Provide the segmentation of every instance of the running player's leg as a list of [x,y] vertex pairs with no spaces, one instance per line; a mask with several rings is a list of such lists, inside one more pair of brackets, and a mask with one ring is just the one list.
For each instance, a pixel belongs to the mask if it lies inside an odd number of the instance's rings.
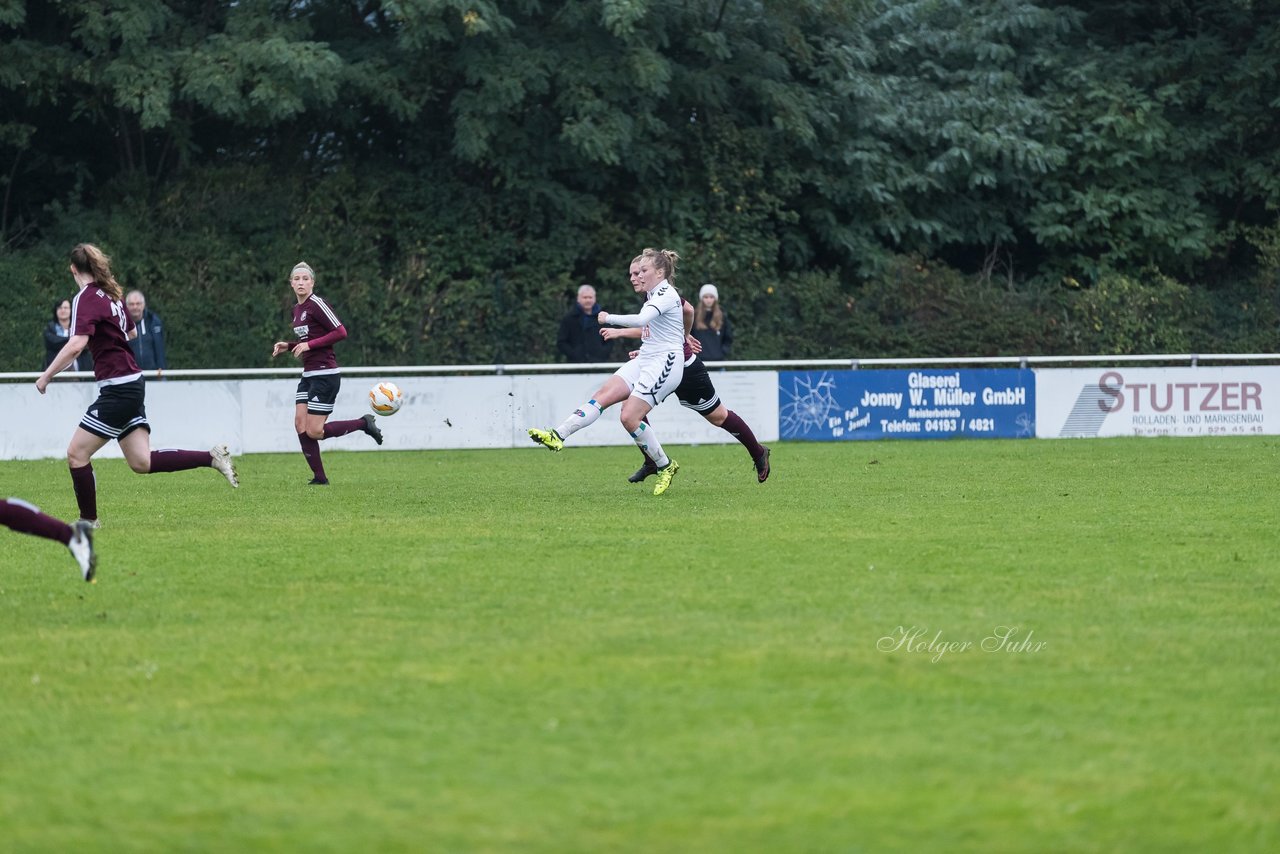
[[209,451],[166,449],[152,452],[150,445],[150,426],[146,418],[144,401],[145,385],[140,381],[113,388],[104,389],[99,401],[100,418],[114,425],[115,437],[132,471],[142,474],[174,472],[204,467],[211,467],[223,474],[234,487],[239,485],[227,446],[219,444]]
[[[641,450],[643,461],[640,468],[627,478],[630,483],[638,483],[657,473],[658,468],[645,451]],[[651,425],[646,415],[642,420],[642,424],[646,425],[646,430]]]
[[233,487],[238,486],[238,480],[229,450],[225,444],[216,445],[209,451],[174,449],[150,450],[149,427],[139,427],[121,436],[118,442],[130,467],[134,472],[142,474],[167,473],[190,470],[203,467],[213,468],[225,476]]
[[621,416],[622,424],[641,451],[654,461],[658,468],[658,483],[654,491],[655,496],[663,494],[669,486],[672,478],[679,467],[676,462],[668,457],[651,425],[643,420],[651,409],[676,390],[683,378],[683,361],[676,350],[666,354],[646,359],[641,357],[632,362],[642,362],[639,376],[631,395],[623,404]]
[[700,358],[696,358],[685,366],[685,373],[676,392],[682,405],[699,413],[710,423],[725,430],[742,444],[751,457],[757,472],[759,482],[765,482],[769,473],[769,450],[758,442],[752,430],[740,416],[729,410],[721,401],[704,364]]
[[99,388],[98,395],[83,415],[69,445],[67,457],[81,519],[99,527],[96,499],[96,480],[90,460],[93,455],[109,441],[117,439],[146,422],[144,406],[145,390],[144,380],[140,378],[131,382],[105,385]]
[[659,442],[656,432],[645,418],[652,407],[648,401],[638,396],[633,395],[624,402],[621,413],[621,421],[636,445],[647,458],[653,460],[659,469],[666,466],[670,461]]
[[347,435],[354,432],[363,432],[372,437],[379,446],[383,443],[383,435],[375,420],[375,416],[370,413],[362,416],[361,418],[330,422],[326,422],[323,427],[323,440]]
[[15,531],[57,541],[67,546],[76,560],[86,581],[94,581],[96,561],[92,540],[92,524],[86,521],[79,521],[73,526],[44,513],[36,506],[15,497],[0,501],[0,523]]
[[81,519],[98,527],[98,512],[96,502],[96,479],[91,463],[91,457],[107,443],[108,439],[90,432],[82,426],[77,428],[68,447],[67,460]]
[[[320,436],[308,433],[318,441],[347,435],[354,432],[363,432],[373,438],[378,445],[383,444],[383,436],[372,414],[367,414],[359,418],[322,423]],[[341,376],[337,374],[312,377],[311,396],[308,402],[308,412],[330,415],[332,414],[341,383]]]
[[0,501],[0,523],[14,531],[57,541],[65,545],[70,542],[73,532],[71,525],[42,512],[39,507],[17,498],[11,498]]
[[[710,388],[710,393],[713,397],[715,393],[706,370],[700,359],[695,357],[685,364],[681,380],[675,391],[677,397],[683,406],[697,410],[699,402],[705,400],[700,396],[705,393],[705,388]],[[658,467],[648,454],[642,450],[643,464],[627,480],[632,483],[638,483],[657,473]],[[646,415],[642,420],[648,430],[651,425]]]
[[327,418],[327,413],[333,411],[330,405],[327,411],[322,409],[315,415],[312,406],[318,404],[323,406],[323,402],[319,400],[319,390],[312,394],[312,380],[317,378],[302,377],[297,388],[295,399],[295,417],[294,424],[303,456],[313,473],[310,485],[327,485],[328,481],[321,456],[319,442],[324,436],[324,423]]
[[624,426],[640,450],[649,458],[654,460],[658,482],[654,489],[654,495],[662,495],[667,490],[680,465],[666,454],[653,428],[644,419],[651,407],[649,401],[638,395],[633,395],[624,402],[621,417]]
[[704,414],[709,422],[723,429],[739,441],[750,454],[760,483],[766,481],[770,472],[769,459],[770,453],[769,448],[759,443],[751,429],[741,417],[721,404],[714,410]]
[[329,481],[322,460],[319,442],[324,436],[324,428],[327,415],[318,415],[306,411],[304,404],[298,407],[303,410],[301,418],[303,426],[298,435],[302,451],[313,473],[313,478],[309,485],[327,485]]
[[[685,364],[680,381],[674,392],[682,405],[705,415],[707,409],[720,405],[719,401],[705,366],[700,359],[695,356]],[[643,450],[644,464],[627,479],[633,483],[640,482],[657,473],[659,467]],[[647,415],[642,421],[651,428]]]

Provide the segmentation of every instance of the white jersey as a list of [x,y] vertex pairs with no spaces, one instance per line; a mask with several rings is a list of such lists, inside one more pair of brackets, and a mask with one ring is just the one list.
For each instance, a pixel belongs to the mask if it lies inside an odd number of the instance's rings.
[[683,351],[685,336],[682,299],[674,287],[664,279],[647,295],[647,300],[640,313],[632,315],[608,315],[608,325],[627,327],[640,327],[642,331],[640,355],[644,356],[675,350]]

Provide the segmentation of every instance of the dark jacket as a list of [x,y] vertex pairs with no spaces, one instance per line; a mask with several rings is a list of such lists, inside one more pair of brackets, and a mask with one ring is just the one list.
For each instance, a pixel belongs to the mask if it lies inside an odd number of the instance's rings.
[[137,323],[137,338],[131,339],[129,343],[139,367],[144,370],[166,369],[167,365],[162,322],[150,309],[144,309],[142,317]]
[[[48,368],[71,336],[69,330],[63,330],[56,320],[52,320],[44,329],[44,340],[46,351],[44,367]],[[93,361],[87,346],[67,370],[72,371],[93,371]]]
[[[703,348],[700,355],[703,361],[723,361],[733,359],[731,354],[733,338],[732,328],[727,314],[722,310],[722,327],[718,331],[709,327],[700,329],[695,325],[690,334],[702,343]],[[696,305],[695,312],[703,312],[702,306]]]
[[570,311],[561,321],[557,339],[557,349],[568,362],[583,363],[610,362],[614,360],[612,342],[604,341],[600,335],[601,328],[597,321],[599,305],[593,305],[591,313],[585,313],[579,304],[575,303]]

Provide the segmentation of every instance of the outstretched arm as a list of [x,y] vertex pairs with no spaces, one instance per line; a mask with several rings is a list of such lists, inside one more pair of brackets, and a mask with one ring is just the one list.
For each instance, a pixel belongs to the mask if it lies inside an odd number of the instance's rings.
[[85,335],[72,335],[51,363],[36,381],[36,386],[39,393],[44,394],[47,387],[52,378],[72,364],[88,344],[89,336]]
[[623,338],[634,338],[638,339],[642,337],[643,330],[637,326],[633,328],[605,328],[600,330],[601,338],[606,341],[610,341]]
[[646,304],[638,314],[628,315],[622,315],[612,314],[602,311],[598,313],[597,317],[599,325],[609,325],[638,328],[648,325],[660,316],[660,310],[652,304]]

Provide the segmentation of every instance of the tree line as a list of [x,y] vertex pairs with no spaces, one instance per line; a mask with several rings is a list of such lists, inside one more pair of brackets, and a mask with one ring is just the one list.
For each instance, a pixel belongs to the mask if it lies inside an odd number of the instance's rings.
[[632,309],[626,264],[648,244],[680,251],[684,292],[715,281],[738,330],[738,358],[1272,350],[1280,304],[1280,111],[1280,9],[1250,0],[1054,2],[1050,0],[603,0],[596,2],[441,0],[199,0],[0,0],[0,274],[16,298],[0,326],[0,365],[11,371],[38,368],[39,334],[53,298],[70,290],[65,251],[78,240],[96,241],[114,256],[121,282],[142,289],[167,323],[173,367],[260,367],[287,323],[287,269],[304,258],[353,333],[342,353],[347,364],[553,361],[555,324],[578,282],[595,283],[607,308]]

